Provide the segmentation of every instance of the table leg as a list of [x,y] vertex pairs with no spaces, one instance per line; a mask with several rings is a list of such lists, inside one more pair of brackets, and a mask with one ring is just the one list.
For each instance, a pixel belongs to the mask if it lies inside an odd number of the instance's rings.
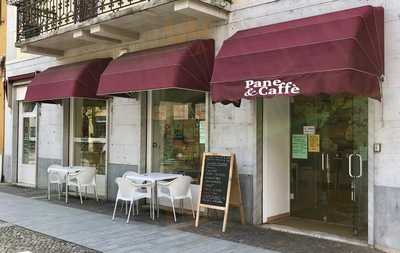
[[51,191],[50,186],[50,177],[48,173],[48,200],[50,200],[50,189]]
[[65,178],[66,184],[66,200],[65,200],[67,204],[68,202],[68,175],[66,175],[66,180]]
[[157,189],[156,202],[157,214],[157,218],[159,218],[159,210],[160,208],[159,206],[160,202],[159,204],[158,193],[158,187]]
[[157,201],[157,183],[155,180],[154,185],[152,188],[153,188],[153,197],[151,205],[152,203],[152,217],[154,221],[155,217],[155,210],[156,202],[154,201]]

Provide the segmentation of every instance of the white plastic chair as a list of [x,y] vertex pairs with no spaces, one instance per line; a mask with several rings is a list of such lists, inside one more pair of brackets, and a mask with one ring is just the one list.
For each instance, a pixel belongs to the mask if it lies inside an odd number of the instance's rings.
[[51,185],[56,183],[58,192],[59,200],[61,199],[61,191],[62,187],[65,182],[65,175],[61,175],[61,173],[51,170],[59,168],[61,169],[64,168],[60,165],[56,164],[52,165],[50,165],[48,169],[48,200],[50,200],[51,196]]
[[[142,184],[137,184],[125,178],[119,177],[115,179],[118,186],[118,191],[115,203],[112,219],[113,220],[115,219],[115,215],[119,200],[130,202],[130,205],[127,220],[126,222],[129,223],[132,208],[132,206],[134,210],[134,202],[141,199],[149,199],[152,204],[151,193],[152,183]],[[152,215],[152,205],[150,203],[150,218]]]
[[[169,182],[162,181],[158,182],[157,188],[158,190],[158,199],[162,198],[166,198],[170,200],[172,205],[173,212],[175,223],[176,221],[176,217],[174,201],[179,200],[190,199],[191,203],[193,218],[195,218],[194,210],[193,201],[191,190],[191,186],[192,178],[189,176],[181,176]],[[159,207],[157,210],[157,214],[159,217]]]
[[[127,178],[129,176],[135,176],[140,175],[140,174],[134,171],[126,171],[122,176],[122,178]],[[132,182],[133,182],[137,184],[142,184],[146,182],[142,180],[136,180],[128,179]],[[126,215],[128,212],[128,201],[125,201],[125,209]],[[138,200],[137,202],[137,215],[139,211],[138,204]],[[123,206],[122,204],[121,209],[122,211]]]
[[96,168],[94,167],[90,167],[74,166],[74,168],[78,168],[79,172],[68,174],[67,183],[67,187],[70,186],[76,186],[79,194],[81,204],[83,204],[82,195],[82,191],[84,187],[85,190],[85,197],[87,194],[87,187],[92,187],[95,195],[96,201],[98,201],[98,197],[96,189]]

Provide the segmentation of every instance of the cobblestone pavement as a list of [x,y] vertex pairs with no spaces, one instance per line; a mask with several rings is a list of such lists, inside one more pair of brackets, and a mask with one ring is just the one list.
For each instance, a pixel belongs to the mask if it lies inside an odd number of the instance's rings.
[[50,237],[46,235],[36,232],[17,226],[7,223],[0,221],[0,253],[20,253],[24,252],[28,253],[94,253],[99,252],[72,243]]

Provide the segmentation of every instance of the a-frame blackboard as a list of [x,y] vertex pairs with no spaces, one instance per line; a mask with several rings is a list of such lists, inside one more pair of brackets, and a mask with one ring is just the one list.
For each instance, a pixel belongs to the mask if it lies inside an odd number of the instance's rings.
[[227,155],[218,153],[204,153],[203,158],[201,174],[200,189],[199,199],[197,207],[196,226],[197,228],[199,224],[200,208],[214,209],[224,211],[223,232],[225,232],[228,218],[229,208],[230,206],[234,206],[240,208],[240,216],[242,224],[244,224],[244,211],[242,203],[239,179],[237,168],[236,159],[234,154]]

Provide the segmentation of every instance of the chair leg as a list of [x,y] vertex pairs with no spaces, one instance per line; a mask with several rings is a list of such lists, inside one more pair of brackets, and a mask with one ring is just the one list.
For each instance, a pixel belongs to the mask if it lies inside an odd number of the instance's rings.
[[131,213],[132,207],[134,201],[131,201],[128,214],[127,221],[126,223],[129,223]]
[[174,205],[174,201],[172,197],[171,198],[171,202],[173,210],[174,221],[176,222],[176,214]]
[[80,199],[81,205],[83,205],[83,201],[82,196],[81,189],[78,185],[78,190]]
[[51,193],[51,185],[49,181],[48,184],[48,199],[49,201],[51,199],[51,195],[50,197]]
[[153,216],[154,212],[153,213],[154,208],[153,203],[151,198],[148,200],[150,201],[149,206],[149,211],[150,219],[151,217],[154,221],[154,214]]
[[116,199],[113,213],[112,220],[114,220],[115,219],[115,215],[118,203],[118,199]]
[[60,186],[62,185],[58,184],[57,183],[58,191],[58,197],[60,201],[61,199],[61,187]]
[[190,199],[192,211],[193,218],[195,218],[194,206],[192,197],[190,197]]
[[128,212],[128,201],[125,201],[125,213],[127,216]]
[[181,213],[182,217],[184,214],[184,203],[183,199],[180,200]]
[[85,186],[85,200],[87,200],[87,193],[88,195],[87,190],[87,186]]
[[140,205],[139,204],[139,200],[137,200],[136,203],[136,210],[138,216],[139,214],[139,209]]
[[68,194],[69,189],[68,188],[68,184],[66,184],[66,199],[65,200],[67,204],[68,202],[68,196],[69,192]]
[[159,205],[159,199],[157,198],[156,202],[157,214],[157,218],[159,218],[159,208],[160,210]]
[[94,185],[94,190],[96,201],[99,202],[98,193],[97,195],[96,185]]

